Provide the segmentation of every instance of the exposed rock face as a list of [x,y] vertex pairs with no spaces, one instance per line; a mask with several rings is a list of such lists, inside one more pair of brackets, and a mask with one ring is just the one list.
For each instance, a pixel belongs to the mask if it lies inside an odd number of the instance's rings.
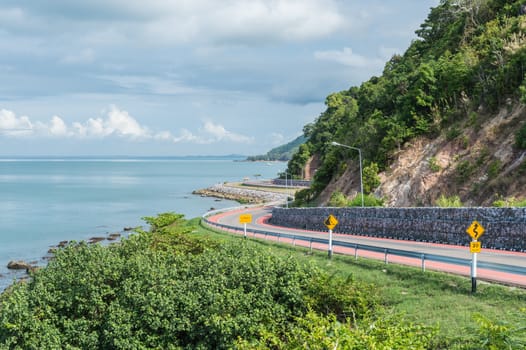
[[[526,198],[526,151],[514,149],[516,130],[526,123],[526,107],[519,104],[515,106],[506,106],[497,115],[473,114],[472,121],[455,129],[457,136],[451,136],[448,131],[435,139],[419,138],[410,141],[399,151],[393,155],[389,168],[379,174],[382,184],[375,190],[375,195],[385,199],[387,206],[401,207],[420,206],[434,206],[438,197],[458,195],[465,206],[491,206],[494,201],[500,197]],[[320,204],[327,203],[332,193],[337,190],[353,198],[360,190],[358,161],[350,161],[346,170],[341,176],[334,179],[319,197]]]

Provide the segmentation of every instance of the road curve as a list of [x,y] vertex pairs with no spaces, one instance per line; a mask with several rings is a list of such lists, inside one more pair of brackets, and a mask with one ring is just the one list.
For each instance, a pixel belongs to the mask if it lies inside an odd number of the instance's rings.
[[[429,243],[359,236],[347,234],[333,234],[333,240],[391,249],[395,249],[458,258],[471,259],[471,254],[468,247]],[[253,207],[233,210],[208,217],[211,222],[240,228],[237,233],[242,233],[243,225],[239,223],[239,214],[251,213],[253,219],[251,223],[247,225],[247,229],[263,230],[268,232],[292,234],[310,237],[328,239],[328,232],[312,231],[275,226],[268,223],[272,211],[272,207]],[[526,253],[512,252],[488,249],[484,249],[478,255],[478,262],[496,263],[526,268]],[[486,269],[478,268],[477,278],[483,280],[494,281],[526,288],[526,276],[524,275],[500,272]],[[428,261],[424,264],[426,269],[448,272],[466,276],[470,276],[470,267]],[[415,266],[421,266],[421,260],[417,259],[394,256],[389,256],[389,262]],[[382,253],[369,252],[361,250],[359,256],[384,260],[386,256]],[[355,254],[354,249],[334,246],[332,252],[343,254]],[[309,245],[308,242],[291,241],[282,238],[281,242],[285,243],[289,242],[298,245]],[[314,249],[327,250],[327,244],[311,244]]]

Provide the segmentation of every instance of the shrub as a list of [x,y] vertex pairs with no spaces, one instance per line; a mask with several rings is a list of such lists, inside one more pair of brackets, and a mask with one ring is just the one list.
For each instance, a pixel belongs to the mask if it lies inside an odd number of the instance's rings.
[[526,124],[524,124],[515,135],[515,144],[517,148],[522,149],[526,149]]
[[436,157],[430,157],[428,161],[428,163],[429,167],[432,172],[437,172],[441,170],[441,167],[438,165]]
[[503,199],[503,198],[497,200],[493,202],[493,206],[498,207],[526,207],[526,199],[521,200],[514,197],[510,197],[510,198]]
[[[364,194],[364,206],[367,207],[380,207],[384,206],[384,200],[380,198],[378,198],[372,194]],[[349,200],[348,206],[351,207],[361,207],[362,205],[361,195],[359,192],[350,202]]]
[[344,194],[338,191],[334,191],[336,192],[333,192],[327,205],[331,207],[346,207],[348,203],[348,199],[346,198]]
[[454,195],[449,197],[447,197],[442,194],[436,201],[435,204],[436,206],[445,208],[452,207],[462,207],[463,205],[458,195]]
[[379,169],[378,164],[373,162],[371,164],[363,168],[363,185],[364,193],[368,194],[375,190],[380,184],[380,179],[378,175]]

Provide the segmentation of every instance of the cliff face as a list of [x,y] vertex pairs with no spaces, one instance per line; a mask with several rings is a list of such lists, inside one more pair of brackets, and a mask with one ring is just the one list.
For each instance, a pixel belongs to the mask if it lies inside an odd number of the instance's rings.
[[[417,138],[407,143],[394,156],[387,170],[380,173],[381,185],[375,190],[374,194],[385,199],[386,205],[397,207],[424,206],[434,206],[438,197],[458,195],[464,205],[475,206],[491,206],[496,199],[517,198],[526,198],[526,151],[515,149],[515,132],[526,123],[526,106],[508,101],[507,105],[495,114],[480,111],[473,113],[469,121],[451,128],[446,132],[435,138]],[[355,161],[350,163],[342,175],[333,179],[319,197],[319,203],[326,203],[334,191],[339,191],[350,197],[354,197],[360,190],[358,166]]]

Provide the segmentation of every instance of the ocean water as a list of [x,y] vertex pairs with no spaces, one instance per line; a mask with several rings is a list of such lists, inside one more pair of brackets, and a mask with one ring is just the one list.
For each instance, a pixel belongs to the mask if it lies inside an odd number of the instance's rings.
[[286,168],[286,163],[247,162],[237,161],[233,158],[107,158],[103,159],[85,158],[69,158],[25,159],[0,159],[0,291],[22,274],[7,270],[7,263],[11,260],[31,261],[43,266],[49,248],[64,240],[86,240],[93,237],[121,231],[126,227],[144,225],[140,217],[171,211],[183,214],[188,218],[200,216],[210,209],[237,206],[237,202],[202,197],[190,194],[193,190],[203,188],[225,181],[241,181],[245,178],[271,179]]

